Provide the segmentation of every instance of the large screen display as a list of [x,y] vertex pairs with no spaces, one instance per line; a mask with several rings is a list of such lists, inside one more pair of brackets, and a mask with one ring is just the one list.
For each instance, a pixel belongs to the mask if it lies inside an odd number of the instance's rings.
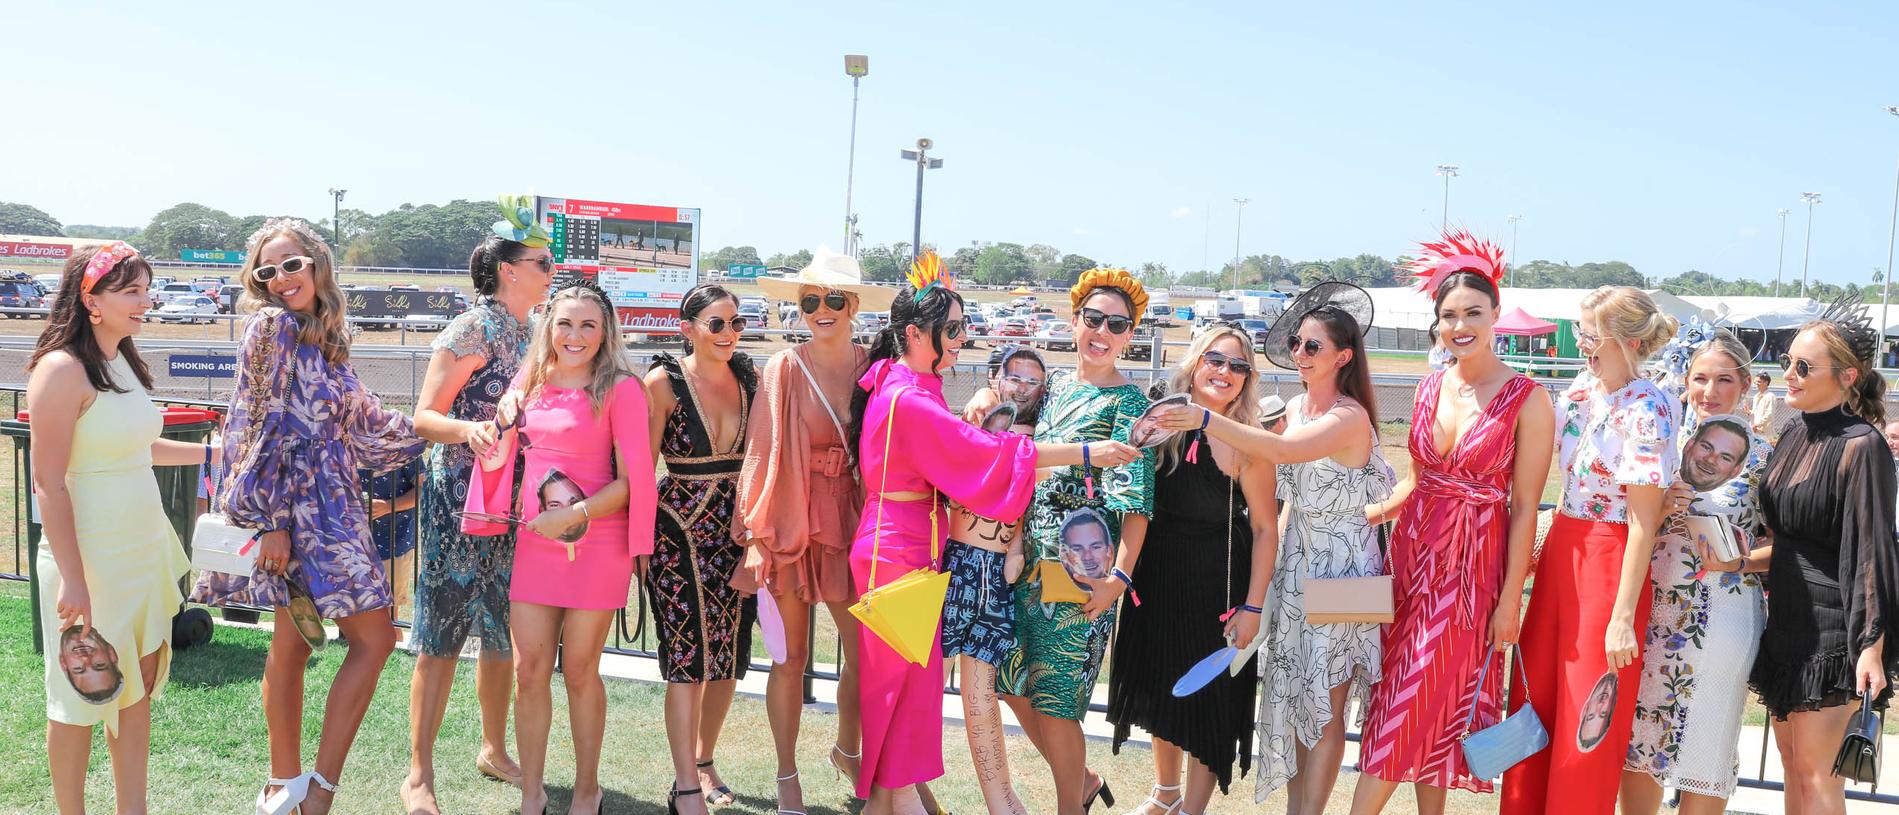
[[537,211],[553,240],[551,249],[560,275],[580,274],[596,279],[615,303],[622,325],[635,329],[677,330],[677,310],[682,297],[699,281],[699,209],[537,196]]

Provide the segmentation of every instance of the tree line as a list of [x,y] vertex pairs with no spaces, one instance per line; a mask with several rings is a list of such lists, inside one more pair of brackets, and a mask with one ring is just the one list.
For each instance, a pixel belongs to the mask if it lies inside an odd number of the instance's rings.
[[[353,208],[339,211],[336,225],[324,218],[313,224],[336,244],[343,265],[424,268],[460,268],[496,218],[494,202],[457,200],[442,204],[404,205],[377,215]],[[196,203],[180,203],[157,213],[145,227],[65,225],[49,214],[31,205],[0,202],[0,233],[127,240],[154,257],[177,258],[181,249],[244,250],[244,240],[270,216],[238,216]],[[1328,260],[1293,260],[1274,254],[1256,254],[1217,269],[1177,272],[1158,262],[1126,264],[1147,286],[1200,286],[1212,288],[1298,289],[1326,280],[1342,280],[1369,287],[1410,285],[1409,277],[1399,269],[1407,259],[1365,254]],[[1102,261],[1045,244],[976,241],[956,248],[936,247],[957,278],[989,285],[1068,285]],[[1629,285],[1687,295],[1773,295],[1773,284],[1744,279],[1728,280],[1695,270],[1656,280],[1621,261],[1572,264],[1533,259],[1512,270],[1508,285],[1531,288],[1594,288],[1606,285]],[[701,254],[701,268],[720,271],[734,264],[800,268],[812,261],[808,249],[762,256],[755,246],[734,245]],[[860,247],[858,257],[867,278],[881,282],[901,282],[910,262],[910,244],[897,242]],[[1817,283],[1808,294],[1829,301],[1844,293],[1876,299],[1879,287]],[[1780,287],[1784,295],[1795,294],[1798,281]],[[1873,282],[1881,281],[1881,272],[1874,269]]]

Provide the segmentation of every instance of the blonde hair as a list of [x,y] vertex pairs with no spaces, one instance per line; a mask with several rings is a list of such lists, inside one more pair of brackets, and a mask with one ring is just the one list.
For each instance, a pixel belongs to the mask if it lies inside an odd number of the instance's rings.
[[550,378],[555,365],[554,338],[555,310],[562,302],[576,300],[591,302],[602,311],[603,334],[602,342],[593,359],[591,380],[586,389],[596,416],[602,410],[606,397],[615,385],[625,377],[633,375],[633,367],[623,342],[616,311],[600,292],[588,286],[574,285],[559,289],[547,302],[547,307],[534,329],[534,335],[522,363],[524,374],[520,389],[528,401],[533,400]]
[[[1187,353],[1169,376],[1166,389],[1169,394],[1192,393],[1193,379],[1202,357],[1216,342],[1224,338],[1234,338],[1246,351],[1245,362],[1253,366],[1252,372],[1245,378],[1235,399],[1220,414],[1248,426],[1256,425],[1258,417],[1257,385],[1260,372],[1259,361],[1249,337],[1244,331],[1229,325],[1221,325],[1210,329],[1193,341]],[[1156,472],[1163,473],[1171,472],[1181,460],[1183,446],[1193,433],[1176,433],[1159,445]]]
[[1862,418],[1876,426],[1884,425],[1885,411],[1884,396],[1887,386],[1885,379],[1872,366],[1871,362],[1860,358],[1844,333],[1836,323],[1822,320],[1808,323],[1800,328],[1799,334],[1812,333],[1821,340],[1828,357],[1827,364],[1834,366],[1834,379],[1840,382],[1840,372],[1849,369],[1857,372],[1857,377],[1852,387],[1843,386],[1846,411]]
[[[266,306],[278,307],[293,315],[299,324],[297,342],[317,346],[324,357],[333,364],[341,364],[349,358],[350,333],[347,318],[347,304],[335,275],[331,247],[304,221],[293,218],[271,218],[246,240],[246,257],[238,276],[244,290],[238,305],[240,311],[250,314]],[[285,302],[269,291],[267,283],[255,277],[255,271],[261,264],[263,247],[275,239],[288,236],[298,243],[303,253],[312,259],[314,267],[305,273],[309,285],[316,287],[312,313],[292,311]]]
[[1591,292],[1583,298],[1580,304],[1582,311],[1592,313],[1604,339],[1635,340],[1636,346],[1630,372],[1637,372],[1645,360],[1675,336],[1679,325],[1676,319],[1662,311],[1648,293],[1630,286],[1605,286]]
[[1699,347],[1690,357],[1690,367],[1697,360],[1710,353],[1719,353],[1730,358],[1734,364],[1729,369],[1741,372],[1744,376],[1748,373],[1753,357],[1751,353],[1739,339],[1725,329],[1715,329],[1704,344]]

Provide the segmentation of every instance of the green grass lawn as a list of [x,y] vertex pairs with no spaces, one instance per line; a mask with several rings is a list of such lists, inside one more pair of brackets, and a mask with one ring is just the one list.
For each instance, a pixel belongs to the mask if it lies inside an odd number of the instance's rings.
[[[259,690],[268,637],[260,631],[221,627],[211,645],[178,653],[168,694],[155,705],[151,768],[153,813],[230,813],[247,811],[268,766]],[[0,715],[0,812],[51,812],[50,783],[45,757],[41,658],[32,652],[24,585],[0,584],[0,678],[13,700]],[[657,685],[608,680],[608,723],[602,770],[607,812],[653,815],[665,812],[663,793],[670,777],[661,713],[663,690]],[[400,813],[396,790],[407,769],[408,678],[414,660],[400,653],[389,663],[351,756],[338,800],[338,813]],[[478,776],[473,765],[479,729],[471,666],[462,664],[438,748],[438,790],[447,812],[512,813],[519,801],[516,789]],[[740,800],[719,813],[772,813],[775,769],[763,704],[742,696],[734,706],[718,756],[726,780]],[[829,712],[808,708],[799,752],[810,815],[836,815],[862,809],[822,763],[836,719]],[[1090,741],[1088,762],[1112,781],[1121,805],[1095,809],[1118,814],[1138,803],[1153,772],[1148,751],[1134,746],[1114,756],[1106,742]],[[948,725],[942,742],[948,774],[932,786],[949,809],[961,813],[983,812],[980,793],[972,780],[963,730]],[[343,655],[343,647],[334,644],[312,659],[306,681],[305,758],[313,758],[324,695]],[[1015,782],[1033,812],[1055,811],[1043,764],[1025,737],[1010,737]],[[563,689],[554,682],[555,712],[548,773],[555,813],[564,811],[572,768]],[[112,784],[103,735],[96,736],[87,792],[94,811],[109,811]],[[1259,812],[1251,800],[1251,780],[1238,780],[1230,798],[1216,799],[1209,813]],[[1452,798],[1453,813],[1490,811],[1495,799],[1460,794]],[[1333,808],[1345,807],[1354,775],[1345,773]],[[1412,810],[1408,794],[1402,793],[1391,811]]]

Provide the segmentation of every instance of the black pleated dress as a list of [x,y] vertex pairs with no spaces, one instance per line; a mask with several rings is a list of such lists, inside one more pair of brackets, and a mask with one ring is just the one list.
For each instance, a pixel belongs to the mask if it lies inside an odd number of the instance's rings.
[[[1893,458],[1879,430],[1865,420],[1837,409],[1819,413],[1804,413],[1785,430],[1769,460],[1760,499],[1763,518],[1774,534],[1774,550],[1768,574],[1768,619],[1750,681],[1770,713],[1781,720],[1791,713],[1857,703],[1854,672],[1860,652],[1884,635],[1886,623],[1899,609],[1899,543],[1895,538],[1895,473]],[[1899,664],[1899,644],[1886,643],[1883,653],[1889,679]],[[1890,685],[1875,702],[1883,710],[1893,691]]]
[[1256,656],[1234,677],[1223,672],[1207,687],[1183,699],[1170,695],[1175,682],[1193,665],[1226,645],[1220,615],[1244,602],[1252,563],[1252,537],[1241,487],[1218,468],[1208,439],[1200,438],[1197,462],[1182,461],[1170,472],[1156,475],[1155,510],[1132,578],[1142,604],[1123,599],[1110,665],[1108,719],[1113,723],[1115,752],[1136,726],[1179,747],[1213,771],[1224,794],[1229,786],[1237,754],[1242,777],[1251,768],[1256,692],[1259,683]]

